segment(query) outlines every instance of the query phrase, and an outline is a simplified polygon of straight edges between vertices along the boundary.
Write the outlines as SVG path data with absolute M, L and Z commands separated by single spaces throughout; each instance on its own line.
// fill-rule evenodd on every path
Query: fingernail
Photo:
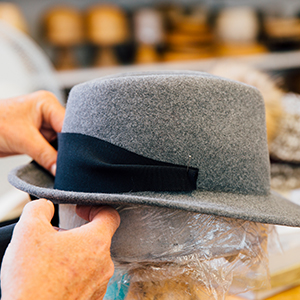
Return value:
M 56 231 L 61 232 L 68 231 L 65 229 L 54 226 L 53 227 Z
M 55 164 L 53 164 L 50 169 L 51 174 L 54 176 L 56 175 L 56 171 L 57 165 Z

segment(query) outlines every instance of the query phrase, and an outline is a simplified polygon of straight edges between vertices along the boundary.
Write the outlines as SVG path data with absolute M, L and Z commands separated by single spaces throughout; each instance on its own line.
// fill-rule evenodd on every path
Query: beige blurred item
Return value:
M 299 168 L 300 158 L 300 94 L 288 93 L 282 98 L 283 108 L 285 113 L 281 123 L 280 129 L 276 137 L 272 143 L 270 148 L 271 156 L 276 159 L 281 161 L 288 162 L 297 163 L 296 167 Z
M 276 138 L 271 145 L 270 150 L 273 158 L 278 159 L 282 161 L 300 163 L 300 115 L 296 114 L 284 114 L 284 116 L 281 123 L 281 127 L 278 133 Z
M 54 45 L 63 46 L 75 45 L 80 44 L 83 40 L 83 22 L 81 13 L 76 9 L 72 7 L 68 6 L 58 6 L 51 9 L 44 15 L 45 33 L 48 41 Z
M 300 188 L 300 170 L 299 165 L 286 163 L 272 163 L 271 166 L 271 188 L 278 191 L 289 191 L 293 190 L 298 189 Z
M 6 22 L 12 26 L 25 33 L 28 33 L 28 27 L 25 19 L 19 7 L 15 4 L 8 2 L 0 2 L 0 19 Z
M 134 31 L 135 41 L 138 43 L 136 57 L 135 59 L 136 63 L 152 63 L 157 62 L 161 59 L 156 49 L 156 46 L 163 43 L 164 39 L 164 29 L 162 16 L 159 11 L 149 8 L 144 8 L 135 12 L 134 17 Z
M 216 30 L 219 40 L 229 43 L 250 43 L 255 42 L 259 31 L 259 25 L 256 13 L 254 9 L 249 7 L 228 7 L 223 9 L 220 13 L 217 18 L 216 25 Z
M 86 14 L 87 36 L 88 40 L 95 45 L 100 46 L 95 60 L 95 66 L 111 66 L 119 64 L 118 60 L 113 50 L 113 46 L 124 43 L 129 37 L 129 27 L 127 17 L 124 11 L 120 8 L 118 6 L 106 4 L 102 4 L 93 6 L 88 9 Z
M 298 18 L 285 18 L 267 17 L 264 21 L 264 29 L 266 33 L 270 38 L 289 39 L 291 38 L 296 39 L 300 39 L 300 19 Z
M 82 16 L 80 12 L 76 9 L 72 7 L 68 6 L 58 6 L 49 10 L 44 16 L 43 21 L 45 30 L 45 34 L 47 41 L 55 47 L 56 52 L 56 56 L 54 59 L 54 64 L 56 68 L 60 70 L 71 69 L 77 68 L 79 65 L 77 61 L 73 52 L 73 47 L 82 43 L 84 39 L 83 22 Z
M 232 61 L 227 61 L 220 63 L 216 64 L 210 71 L 212 74 L 223 77 L 242 82 L 248 84 L 257 88 L 261 92 L 265 102 L 266 110 L 266 121 L 268 141 L 269 147 L 271 142 L 275 139 L 279 129 L 283 115 L 282 103 L 281 100 L 284 94 L 282 90 L 278 87 L 275 81 L 271 79 L 269 75 L 244 64 L 238 64 Z
M 215 29 L 218 40 L 217 47 L 217 56 L 229 56 L 248 55 L 264 53 L 268 51 L 265 46 L 257 42 L 257 38 L 260 28 L 256 11 L 250 7 L 227 7 L 222 10 L 217 17 Z
M 286 109 L 285 104 L 286 100 L 283 98 L 284 113 L 280 125 L 281 125 L 275 138 L 271 143 L 269 148 L 271 157 L 278 163 L 273 162 L 271 165 L 271 187 L 276 190 L 285 191 L 295 190 L 300 188 L 300 116 L 299 112 L 300 98 L 298 94 L 298 100 L 296 104 L 294 112 L 290 112 Z

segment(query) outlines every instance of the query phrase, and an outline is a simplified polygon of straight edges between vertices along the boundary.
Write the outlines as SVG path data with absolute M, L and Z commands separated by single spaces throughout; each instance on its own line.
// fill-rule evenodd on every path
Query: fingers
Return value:
M 39 199 L 30 202 L 26 204 L 24 208 L 22 213 L 21 218 L 28 219 L 39 219 L 43 218 L 44 219 L 48 222 L 50 223 L 53 217 L 54 213 L 54 206 L 52 202 L 48 200 L 44 199 Z
M 25 143 L 24 146 L 24 153 L 25 153 L 30 156 L 39 164 L 49 171 L 55 176 L 56 166 L 57 155 L 57 151 L 52 147 L 40 133 L 36 128 L 32 128 L 31 137 L 31 143 Z
M 40 91 L 27 95 L 8 99 L 1 102 L 0 127 L 0 156 L 4 156 L 16 154 L 28 154 L 42 166 L 55 175 L 57 152 L 48 142 L 52 140 L 56 135 L 56 133 L 61 131 L 65 112 L 64 108 L 52 93 L 45 91 Z
M 91 222 L 79 227 L 83 230 L 94 236 L 105 235 L 111 239 L 120 224 L 120 217 L 116 210 L 110 207 L 106 206 L 78 206 L 76 209 L 76 213 L 81 217 L 86 220 Z
M 26 232 L 33 230 L 35 232 L 40 231 L 38 232 L 42 232 L 45 230 L 54 230 L 50 222 L 52 220 L 54 213 L 54 207 L 53 203 L 45 199 L 35 200 L 30 202 L 26 204 L 21 215 L 20 219 L 15 228 L 14 235 L 22 234 L 22 235 Z
M 55 132 L 61 132 L 63 124 L 63 122 L 65 114 L 65 108 L 61 105 L 57 99 L 52 93 L 45 91 L 39 91 L 38 97 L 41 97 L 44 101 L 40 102 L 41 107 L 40 107 L 44 122 L 49 125 L 53 128 Z
M 36 134 L 36 143 L 34 147 L 28 148 L 27 154 L 29 155 L 42 166 L 49 171 L 55 176 L 56 170 L 56 166 L 57 152 L 46 140 L 52 140 L 56 132 L 61 132 L 65 113 L 65 108 L 61 105 L 57 99 L 52 93 L 45 91 L 38 91 L 40 92 L 33 93 L 32 96 L 41 99 L 38 103 L 39 107 L 42 117 L 42 128 L 40 128 L 40 133 L 37 129 Z

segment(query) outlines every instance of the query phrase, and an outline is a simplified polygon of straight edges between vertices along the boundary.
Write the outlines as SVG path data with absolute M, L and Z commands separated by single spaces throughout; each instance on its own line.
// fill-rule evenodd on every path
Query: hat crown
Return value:
M 256 88 L 240 83 L 200 72 L 187 72 L 133 73 L 105 77 L 75 86 L 71 91 L 68 99 L 66 115 L 62 132 L 67 133 L 79 133 L 103 140 L 145 157 L 160 161 L 199 169 L 197 183 L 197 189 L 209 191 L 267 195 L 270 190 L 269 163 L 266 133 L 264 102 L 260 93 Z

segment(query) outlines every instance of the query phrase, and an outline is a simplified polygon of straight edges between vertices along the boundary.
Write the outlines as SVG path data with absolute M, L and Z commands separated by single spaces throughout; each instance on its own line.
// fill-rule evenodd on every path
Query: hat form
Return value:
M 173 208 L 228 217 L 239 218 L 264 223 L 300 226 L 300 207 L 290 202 L 274 192 L 270 191 L 269 159 L 266 136 L 264 102 L 257 89 L 244 84 L 200 72 L 176 72 L 139 73 L 129 73 L 105 77 L 75 86 L 71 91 L 69 96 L 63 128 L 59 138 L 57 169 L 54 189 L 54 178 L 35 163 L 17 168 L 10 173 L 9 180 L 16 187 L 38 197 L 44 197 L 58 203 L 72 203 L 92 205 L 99 204 L 142 204 Z

